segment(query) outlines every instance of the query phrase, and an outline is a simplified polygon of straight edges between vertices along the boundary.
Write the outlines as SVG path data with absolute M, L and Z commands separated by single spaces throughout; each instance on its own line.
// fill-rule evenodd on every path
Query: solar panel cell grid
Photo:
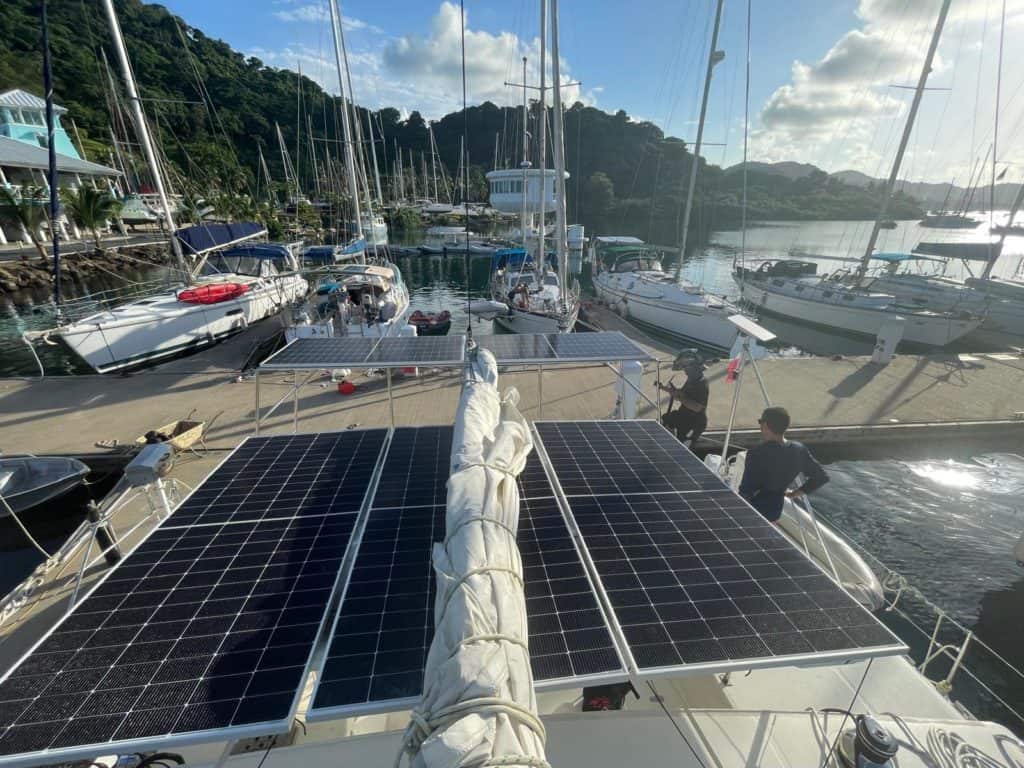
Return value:
M 855 654 L 897 652 L 903 644 L 799 551 L 775 528 L 713 476 L 703 476 L 694 458 L 670 434 L 652 422 L 574 422 L 536 424 L 609 603 L 639 671 L 712 668 L 742 668 L 760 663 L 777 664 L 832 652 Z
M 367 364 L 374 365 L 415 364 L 425 365 L 429 364 L 450 365 L 461 363 L 464 359 L 465 336 L 458 335 L 438 337 L 383 338 L 366 359 Z
M 387 433 L 384 429 L 278 437 L 250 438 L 227 460 L 181 505 L 164 525 L 164 529 L 195 525 L 229 522 L 244 522 L 301 515 L 332 514 L 358 511 L 375 468 Z
M 270 732 L 289 718 L 354 529 L 362 498 L 387 431 L 378 430 L 327 435 L 260 438 L 245 442 L 169 519 L 128 556 L 0 685 L 0 757 L 50 749 L 47 759 L 94 752 L 109 743 L 135 742 L 155 736 L 171 739 L 196 731 L 230 728 Z M 251 489 L 289 488 L 294 478 L 313 470 L 306 496 L 288 493 L 233 509 L 230 513 L 212 512 L 228 495 L 244 498 Z M 235 476 L 247 477 L 244 487 L 234 491 Z
M 527 360 L 554 360 L 555 354 L 545 334 L 501 334 L 478 338 L 479 346 L 492 352 L 499 363 Z
M 260 368 L 281 369 L 328 367 L 339 367 L 360 365 L 372 351 L 379 338 L 356 336 L 358 337 L 312 338 L 297 339 L 270 357 L 261 364 Z
M 558 359 L 563 360 L 579 359 L 638 360 L 651 360 L 650 355 L 639 347 L 620 332 L 601 332 L 598 333 L 548 334 L 548 341 Z

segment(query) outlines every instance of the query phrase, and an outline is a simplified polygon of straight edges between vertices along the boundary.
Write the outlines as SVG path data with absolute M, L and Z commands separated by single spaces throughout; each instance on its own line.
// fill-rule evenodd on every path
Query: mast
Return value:
M 367 118 L 370 149 L 373 164 L 375 185 L 378 205 L 383 205 L 383 200 L 376 147 L 371 111 L 367 108 L 366 112 Z
M 436 152 L 436 146 L 432 129 L 432 125 L 428 125 L 428 131 L 431 155 L 431 168 L 432 176 L 433 196 L 434 202 L 439 202 L 437 186 Z
M 546 72 L 547 0 L 540 0 L 541 17 L 540 22 L 540 78 L 539 129 L 539 155 L 540 187 L 539 202 L 538 263 L 542 272 L 546 273 L 547 267 L 545 250 L 546 222 L 546 156 L 547 152 L 546 143 L 547 113 L 546 100 Z M 561 265 L 559 260 L 559 270 Z
M 1000 40 L 998 58 L 994 121 L 993 155 L 989 218 L 990 232 L 994 222 L 994 213 L 997 176 L 997 149 L 998 143 L 1002 72 L 1005 28 L 1006 0 L 1002 1 Z M 988 279 L 995 264 L 1001 254 L 1003 245 L 1017 208 L 1019 207 L 1024 185 L 1015 198 L 1007 223 L 1001 233 L 997 248 L 993 248 L 989 237 L 989 257 L 982 274 L 982 279 Z
M 394 139 L 396 164 L 397 196 L 396 202 L 402 202 L 405 198 L 405 192 L 404 177 L 402 163 L 402 156 L 398 145 L 397 138 Z
M 495 135 L 494 161 L 493 162 L 493 170 L 498 170 L 498 160 L 499 138 L 499 134 L 497 131 Z
M 466 190 L 463 183 L 464 160 L 465 150 L 464 146 L 465 136 L 460 136 L 460 155 L 457 173 L 458 178 L 456 183 L 461 190 L 461 194 L 463 202 L 467 202 Z
M 298 67 L 297 78 L 297 103 L 296 126 L 296 156 L 294 178 L 295 176 L 295 200 L 297 205 L 301 195 L 299 176 L 301 165 L 301 138 L 302 134 L 301 115 L 302 79 L 301 70 L 301 59 L 297 63 Z
M 527 69 L 527 58 L 523 56 L 523 71 L 522 144 L 522 160 L 521 164 L 522 172 L 521 219 L 521 231 L 524 251 L 527 247 L 527 194 L 528 176 L 527 172 L 530 166 L 528 158 L 528 133 L 527 129 L 528 109 L 528 103 L 526 77 Z
M 877 214 L 868 243 L 858 271 L 858 276 L 863 276 L 867 269 L 879 235 L 881 222 L 885 219 L 906 148 L 909 142 L 916 117 L 926 84 L 931 71 L 934 58 L 949 8 L 952 0 L 943 0 L 935 27 L 924 62 L 901 139 L 878 214 Z
M 314 176 L 314 184 L 318 198 L 322 196 L 321 187 L 320 171 L 316 154 L 311 117 L 308 112 L 306 115 L 308 134 L 310 159 Z
M 714 67 L 724 59 L 724 53 L 717 50 L 717 45 L 724 0 L 718 0 L 716 10 L 705 78 L 697 133 L 689 179 L 685 205 L 679 259 L 675 275 L 676 282 L 680 281 L 691 215 L 704 128 L 710 89 Z
M 104 5 L 123 76 L 136 125 L 138 134 L 147 162 L 150 166 L 158 196 L 167 226 L 171 246 L 177 266 L 188 284 L 193 282 L 191 272 L 186 266 L 180 243 L 176 236 L 176 228 L 170 208 L 161 171 L 156 156 L 129 60 L 122 35 L 120 25 L 113 6 L 113 0 L 104 0 Z
M 560 292 L 564 310 L 568 309 L 566 298 L 568 290 L 568 264 L 566 218 L 565 173 L 566 169 L 563 136 L 563 116 L 560 90 L 561 86 L 560 71 L 558 17 L 558 0 L 551 0 L 552 69 L 553 115 L 553 152 L 555 171 L 554 183 L 556 224 L 555 233 L 560 285 Z M 540 240 L 543 244 L 543 233 Z
M 356 237 L 361 240 L 363 236 L 361 210 L 355 170 L 355 154 L 353 150 L 351 127 L 349 121 L 349 116 L 345 102 L 345 94 L 341 44 L 340 39 L 340 13 L 337 8 L 336 0 L 328 0 L 330 10 L 337 72 L 342 101 L 341 105 L 342 119 L 348 187 L 354 209 Z
M 47 132 L 49 204 L 50 210 L 50 230 L 52 241 L 54 277 L 54 300 L 59 318 L 61 308 L 61 268 L 59 244 L 60 236 L 58 224 L 59 196 L 56 152 L 54 142 L 55 129 L 54 124 L 52 63 L 49 41 L 47 6 L 47 0 L 42 0 L 41 15 L 41 28 L 43 52 L 43 66 L 45 101 L 45 109 Z

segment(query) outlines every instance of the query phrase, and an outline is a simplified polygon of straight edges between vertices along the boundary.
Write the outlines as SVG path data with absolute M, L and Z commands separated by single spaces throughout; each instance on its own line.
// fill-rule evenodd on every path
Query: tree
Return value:
M 611 209 L 615 199 L 613 182 L 606 173 L 600 172 L 594 172 L 587 181 L 584 195 L 583 214 L 583 219 L 587 222 L 587 226 L 594 227 L 600 225 Z
M 84 185 L 75 190 L 69 189 L 62 190 L 61 194 L 65 208 L 78 224 L 92 233 L 97 250 L 102 250 L 101 231 L 107 224 L 109 220 L 116 219 L 123 204 L 107 192 L 101 192 L 89 186 Z
M 0 186 L 0 219 L 7 222 L 23 228 L 36 248 L 42 261 L 47 263 L 47 254 L 43 244 L 39 237 L 39 230 L 47 219 L 43 199 L 44 192 L 42 188 L 24 186 L 17 195 L 10 187 Z M 23 256 L 23 260 L 28 260 Z

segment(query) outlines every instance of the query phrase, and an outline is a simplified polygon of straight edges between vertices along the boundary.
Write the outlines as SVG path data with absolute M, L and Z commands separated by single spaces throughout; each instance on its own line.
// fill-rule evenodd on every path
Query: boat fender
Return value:
M 1015 558 L 1019 566 L 1024 567 L 1024 533 L 1018 540 L 1014 549 Z

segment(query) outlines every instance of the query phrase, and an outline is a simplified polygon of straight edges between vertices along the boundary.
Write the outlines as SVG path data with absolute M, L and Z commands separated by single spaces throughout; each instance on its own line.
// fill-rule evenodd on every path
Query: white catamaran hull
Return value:
M 278 312 L 303 296 L 308 288 L 306 281 L 297 275 L 268 280 L 256 280 L 250 283 L 249 291 L 236 299 L 208 305 L 194 304 L 178 301 L 173 291 L 90 316 L 57 330 L 55 334 L 71 351 L 99 374 L 153 362 L 212 344 Z
M 678 338 L 686 342 L 721 350 L 730 350 L 737 337 L 738 329 L 727 319 L 740 311 L 727 304 L 710 301 L 703 295 L 686 295 L 689 301 L 680 300 L 674 301 L 640 294 L 625 287 L 618 275 L 603 273 L 594 279 L 595 289 L 599 297 L 632 322 Z
M 937 315 L 926 315 L 910 311 L 903 313 L 881 309 L 861 308 L 804 299 L 767 290 L 750 280 L 740 282 L 741 297 L 761 311 L 852 334 L 875 338 L 885 322 L 895 317 L 902 317 L 905 321 L 903 341 L 924 346 L 943 347 L 965 336 L 981 325 L 981 317 L 956 318 Z

